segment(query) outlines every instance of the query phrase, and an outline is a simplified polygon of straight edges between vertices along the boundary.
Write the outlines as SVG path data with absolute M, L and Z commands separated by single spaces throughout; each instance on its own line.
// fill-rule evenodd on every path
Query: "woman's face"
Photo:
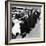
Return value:
M 16 19 L 15 18 L 15 14 L 13 15 L 12 16 L 12 20 Z

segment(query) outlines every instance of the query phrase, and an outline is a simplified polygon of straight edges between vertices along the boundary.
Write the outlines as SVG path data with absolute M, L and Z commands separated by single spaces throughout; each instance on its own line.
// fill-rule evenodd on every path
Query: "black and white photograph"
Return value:
M 14 44 L 14 43 L 17 43 L 18 44 L 18 43 L 22 43 L 23 44 L 23 43 L 40 43 L 40 42 L 44 42 L 44 33 L 46 32 L 44 31 L 45 29 L 44 29 L 45 27 L 44 27 L 45 25 L 44 25 L 44 16 L 45 16 L 45 13 L 44 13 L 45 11 L 44 10 L 46 10 L 44 9 L 44 5 L 45 5 L 44 3 L 40 3 L 39 2 L 37 3 L 37 2 L 32 3 L 32 2 L 6 2 L 7 5 L 6 5 L 6 35 L 5 36 L 6 36 L 6 42 L 7 44 L 12 44 L 12 43 Z M 7 7 L 8 6 L 8 7 Z
M 40 21 L 39 23 L 40 19 L 41 9 L 41 7 L 36 7 L 38 6 L 34 7 L 29 6 L 31 7 L 25 6 L 27 7 L 23 6 L 18 6 L 12 5 L 11 8 L 11 13 L 12 19 L 11 17 L 12 21 L 12 38 L 26 38 L 35 37 L 39 37 L 40 35 Z M 32 33 L 32 31 L 33 31 L 33 32 Z M 36 34 L 37 34 L 37 35 L 36 36 Z M 33 37 L 33 35 L 34 35 L 34 36 Z

